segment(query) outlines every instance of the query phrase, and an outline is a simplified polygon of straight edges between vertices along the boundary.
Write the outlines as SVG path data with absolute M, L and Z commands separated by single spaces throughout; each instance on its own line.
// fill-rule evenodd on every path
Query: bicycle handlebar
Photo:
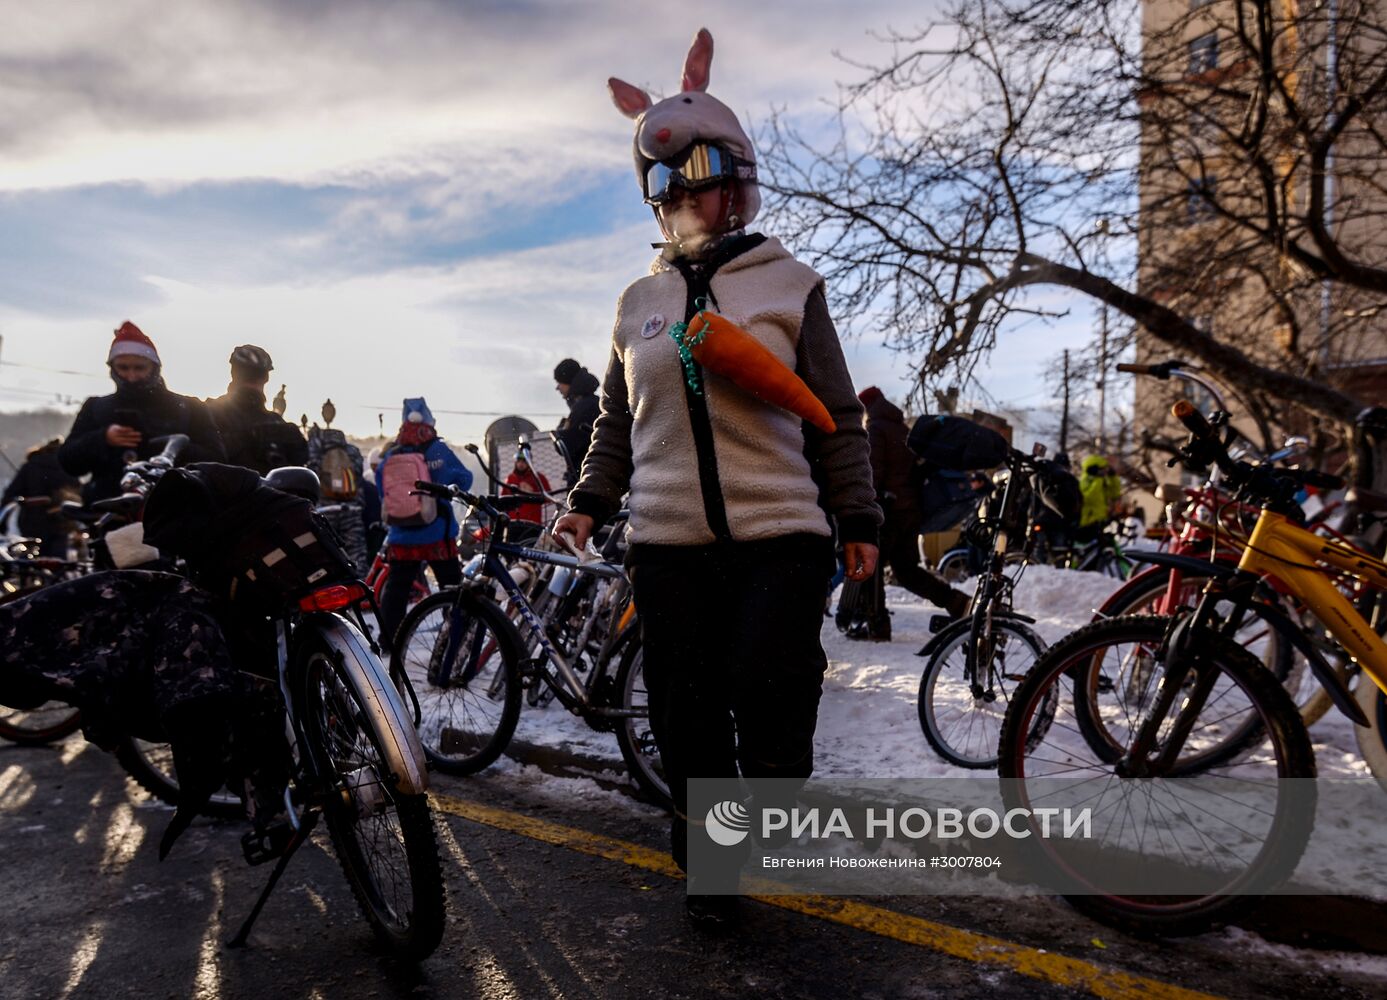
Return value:
M 1182 367 L 1184 362 L 1173 360 L 1158 364 L 1146 364 L 1120 363 L 1116 365 L 1116 370 L 1121 373 L 1150 376 L 1163 380 L 1168 379 L 1172 372 Z
M 1180 400 L 1172 406 L 1171 412 L 1191 433 L 1191 441 L 1182 450 L 1182 456 L 1188 461 L 1203 466 L 1213 463 L 1224 473 L 1235 488 L 1245 489 L 1261 498 L 1275 502 L 1285 500 L 1284 483 L 1334 490 L 1346 485 L 1342 477 L 1314 470 L 1278 469 L 1270 465 L 1253 466 L 1248 463 L 1233 460 L 1214 427 L 1188 400 Z

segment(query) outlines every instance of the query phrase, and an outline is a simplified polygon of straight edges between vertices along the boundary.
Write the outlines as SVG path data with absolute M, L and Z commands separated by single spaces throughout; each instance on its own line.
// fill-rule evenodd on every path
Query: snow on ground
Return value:
M 826 616 L 822 638 L 828 661 L 816 740 L 816 775 L 821 778 L 928 778 L 978 776 L 982 772 L 957 769 L 935 756 L 921 732 L 916 708 L 919 683 L 926 660 L 915 654 L 930 639 L 929 620 L 940 610 L 901 588 L 887 587 L 887 601 L 893 617 L 891 642 L 848 641 Z M 1091 620 L 1094 612 L 1120 583 L 1100 574 L 1033 566 L 1026 569 L 1015 591 L 1015 610 L 1036 619 L 1034 629 L 1046 643 L 1054 643 Z M 543 709 L 523 708 L 516 739 L 612 762 L 604 777 L 615 777 L 624 771 L 614 735 L 597 733 L 554 703 Z M 551 802 L 581 802 L 632 812 L 650 809 L 584 778 L 559 778 L 505 759 L 488 772 L 503 780 L 522 782 Z M 1357 751 L 1352 724 L 1334 709 L 1311 729 L 1320 777 L 1362 777 L 1369 774 Z M 1339 957 L 1271 945 L 1246 932 L 1229 930 L 1218 933 L 1237 936 L 1237 943 L 1247 946 L 1253 938 L 1260 948 L 1313 965 L 1330 965 Z M 1387 959 L 1375 956 L 1342 956 L 1355 971 L 1387 978 Z
M 892 614 L 892 639 L 888 642 L 848 641 L 826 616 L 822 638 L 828 661 L 815 745 L 817 777 L 918 778 L 976 775 L 951 766 L 933 754 L 921 731 L 916 708 L 920 676 L 927 660 L 915 655 L 930 638 L 929 621 L 940 609 L 900 588 L 887 587 L 887 601 Z M 1100 574 L 1032 565 L 1026 569 L 1015 591 L 1015 610 L 1037 619 L 1033 627 L 1043 640 L 1052 644 L 1091 620 L 1094 612 L 1120 583 Z M 596 732 L 554 703 L 543 709 L 524 707 L 515 739 L 611 760 L 615 771 L 623 767 L 614 735 Z M 1368 772 L 1357 751 L 1352 723 L 1332 709 L 1312 730 L 1320 777 L 1362 777 Z

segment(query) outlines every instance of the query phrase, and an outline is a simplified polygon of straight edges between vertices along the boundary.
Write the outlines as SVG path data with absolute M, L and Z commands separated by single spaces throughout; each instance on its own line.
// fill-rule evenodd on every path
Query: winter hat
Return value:
M 655 104 L 643 89 L 613 77 L 608 79 L 608 89 L 618 110 L 636 121 L 634 155 L 637 178 L 642 184 L 647 170 L 655 163 L 666 161 L 697 141 L 723 146 L 735 157 L 745 162 L 751 176 L 738 180 L 741 193 L 739 219 L 741 226 L 749 225 L 758 213 L 761 202 L 759 188 L 754 178 L 755 149 L 732 108 L 707 94 L 714 41 L 706 29 L 699 29 L 684 62 L 680 92 Z
M 435 426 L 436 421 L 423 397 L 403 399 L 402 423 L 409 424 L 424 424 L 431 427 Z
M 565 358 L 554 369 L 553 376 L 556 383 L 570 385 L 582 370 L 582 366 L 575 360 L 570 358 Z
M 108 354 L 108 365 L 120 356 L 139 356 L 151 361 L 156 365 L 162 365 L 154 343 L 132 322 L 126 320 L 114 333 L 114 338 Z
M 865 406 L 883 398 L 883 394 L 879 388 L 874 386 L 870 386 L 861 391 L 858 395 L 859 401 Z

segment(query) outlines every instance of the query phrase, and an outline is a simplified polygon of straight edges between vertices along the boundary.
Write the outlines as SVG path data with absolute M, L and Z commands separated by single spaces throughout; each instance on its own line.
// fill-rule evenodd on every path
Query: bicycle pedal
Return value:
M 928 630 L 930 634 L 937 634 L 947 628 L 950 623 L 955 620 L 946 614 L 932 615 L 928 623 Z
M 240 839 L 244 858 L 249 865 L 255 866 L 275 860 L 283 855 L 294 833 L 292 826 L 286 821 L 280 821 L 262 829 L 254 829 L 246 832 Z

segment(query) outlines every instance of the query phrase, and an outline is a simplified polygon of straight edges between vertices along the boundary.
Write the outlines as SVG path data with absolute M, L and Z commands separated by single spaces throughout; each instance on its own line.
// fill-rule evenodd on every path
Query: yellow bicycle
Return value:
M 1337 477 L 1233 461 L 1219 433 L 1192 405 L 1182 401 L 1172 410 L 1192 434 L 1181 454 L 1189 467 L 1218 466 L 1226 491 L 1262 509 L 1235 569 L 1209 564 L 1213 573 L 1195 609 L 1180 616 L 1124 616 L 1089 625 L 1051 647 L 1014 693 L 999 738 L 999 774 L 1008 808 L 1069 807 L 1089 809 L 1096 835 L 1082 844 L 1036 837 L 1023 842 L 1028 854 L 1058 875 L 1061 891 L 1076 907 L 1108 923 L 1138 931 L 1178 934 L 1200 932 L 1280 886 L 1293 873 L 1311 835 L 1317 797 L 1315 757 L 1305 725 L 1288 693 L 1254 653 L 1232 640 L 1249 615 L 1258 615 L 1301 653 L 1335 705 L 1360 727 L 1361 742 L 1381 744 L 1387 721 L 1387 646 L 1330 577 L 1344 573 L 1377 588 L 1387 587 L 1387 562 L 1301 527 L 1295 496 L 1305 485 L 1342 486 Z M 1256 600 L 1258 585 L 1270 575 L 1309 610 L 1363 670 L 1356 699 L 1299 625 L 1278 608 Z M 1115 678 L 1140 677 L 1144 696 L 1073 707 L 1092 687 L 1084 682 L 1098 669 Z M 1362 494 L 1359 502 L 1387 506 L 1387 498 Z M 1098 727 L 1079 725 L 1082 713 L 1102 720 Z M 1037 723 L 1060 706 L 1036 741 Z

